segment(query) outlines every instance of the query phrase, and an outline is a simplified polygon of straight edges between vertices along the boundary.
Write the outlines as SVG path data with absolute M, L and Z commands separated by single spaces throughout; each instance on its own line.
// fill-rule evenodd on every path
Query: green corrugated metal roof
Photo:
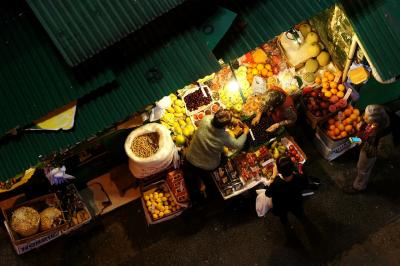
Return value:
M 45 115 L 49 112 L 66 104 L 114 80 L 115 76 L 111 70 L 106 70 L 98 72 L 81 68 L 78 73 L 69 68 L 60 56 L 45 32 L 33 16 L 26 14 L 21 14 L 12 18 L 2 19 L 0 23 L 1 30 L 0 35 L 0 108 L 3 112 L 0 125 L 0 135 L 17 126 L 24 126 Z
M 238 13 L 238 22 L 234 29 L 228 33 L 220 44 L 215 50 L 216 55 L 222 58 L 231 60 L 237 58 L 265 42 L 273 38 L 282 32 L 288 30 L 294 25 L 333 5 L 337 1 L 333 0 L 316 0 L 312 1 L 296 0 L 272 0 L 256 1 L 239 0 L 235 1 L 226 1 L 221 5 Z
M 37 163 L 39 155 L 45 155 L 51 152 L 66 148 L 76 143 L 84 140 L 147 105 L 201 77 L 216 71 L 220 67 L 212 53 L 194 32 L 184 32 L 148 51 L 140 53 L 140 57 L 132 58 L 126 58 L 125 51 L 134 45 L 135 39 L 125 41 L 115 49 L 121 53 L 116 56 L 120 62 L 118 55 L 126 59 L 127 67 L 118 70 L 117 77 L 118 87 L 106 91 L 93 100 L 85 103 L 79 102 L 74 127 L 71 131 L 49 132 L 24 132 L 19 138 L 0 145 L 0 180 L 12 176 Z M 155 73 L 155 79 L 151 79 L 149 73 Z
M 359 39 L 370 58 L 380 76 L 385 80 L 400 75 L 400 14 L 400 1 L 396 0 L 347 0 L 342 3 L 352 25 Z
M 182 3 L 186 0 L 142 0 L 138 1 L 126 0 L 116 0 L 112 1 L 96 0 L 82 0 L 78 1 L 70 0 L 28 0 L 28 3 L 48 33 L 68 64 L 74 66 L 85 60 L 131 33 L 142 27 L 144 25 Z

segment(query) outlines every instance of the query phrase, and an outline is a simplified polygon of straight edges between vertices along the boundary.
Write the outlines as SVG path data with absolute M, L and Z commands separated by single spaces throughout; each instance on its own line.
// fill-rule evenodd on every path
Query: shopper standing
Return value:
M 232 123 L 236 123 L 236 120 L 232 118 L 232 114 L 230 111 L 221 109 L 213 116 L 205 116 L 199 125 L 198 129 L 195 134 L 185 155 L 184 171 L 185 179 L 192 201 L 197 201 L 201 198 L 199 187 L 201 180 L 207 182 L 207 179 L 211 171 L 215 170 L 219 165 L 221 160 L 221 155 L 225 146 L 237 150 L 242 149 L 245 143 L 249 129 L 246 126 L 242 135 L 237 139 L 228 134 L 226 127 Z
M 274 214 L 280 218 L 281 222 L 286 228 L 290 227 L 288 220 L 288 213 L 290 212 L 303 222 L 305 220 L 302 197 L 302 191 L 306 188 L 308 183 L 305 177 L 295 173 L 293 164 L 289 158 L 284 157 L 279 160 L 277 165 L 279 174 L 278 175 L 267 189 L 266 196 L 271 197 L 273 206 L 272 211 Z
M 360 192 L 366 189 L 371 173 L 378 156 L 386 159 L 390 158 L 394 148 L 393 138 L 390 120 L 389 116 L 384 107 L 380 105 L 368 105 L 365 110 L 364 119 L 364 123 L 360 125 L 360 137 L 363 141 L 357 165 L 357 176 L 353 183 L 351 188 L 349 188 L 347 192 L 352 193 Z

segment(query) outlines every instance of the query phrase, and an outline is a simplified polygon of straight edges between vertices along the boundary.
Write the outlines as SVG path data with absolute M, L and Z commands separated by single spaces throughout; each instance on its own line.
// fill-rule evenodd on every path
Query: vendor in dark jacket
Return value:
M 279 217 L 283 225 L 286 226 L 288 225 L 288 213 L 290 212 L 294 214 L 298 219 L 303 220 L 304 216 L 302 197 L 302 191 L 306 188 L 307 184 L 307 180 L 302 176 L 294 172 L 294 167 L 290 159 L 284 157 L 279 160 L 277 165 L 279 174 L 272 183 L 267 189 L 266 194 L 267 196 L 272 198 L 273 207 L 272 211 L 275 215 Z

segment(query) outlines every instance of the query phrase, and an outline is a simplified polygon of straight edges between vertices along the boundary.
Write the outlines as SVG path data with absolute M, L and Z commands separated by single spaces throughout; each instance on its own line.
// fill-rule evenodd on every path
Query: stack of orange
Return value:
M 254 77 L 256 75 L 264 77 L 264 78 L 271 77 L 274 75 L 273 68 L 271 64 L 256 64 L 254 63 L 249 66 L 247 70 L 247 79 L 251 85 Z
M 315 83 L 323 85 L 322 86 L 322 90 L 321 90 L 325 97 L 331 101 L 329 102 L 335 103 L 339 100 L 344 97 L 345 93 L 345 87 L 344 85 L 337 82 L 338 81 L 339 81 L 342 73 L 339 71 L 335 73 L 333 73 L 329 71 L 324 71 L 321 78 L 319 76 L 315 78 Z
M 361 120 L 360 112 L 358 108 L 354 108 L 349 104 L 345 109 L 337 114 L 334 118 L 330 118 L 327 123 L 326 128 L 326 132 L 329 137 L 335 140 L 341 139 L 346 137 L 351 136 L 357 131 L 357 125 Z

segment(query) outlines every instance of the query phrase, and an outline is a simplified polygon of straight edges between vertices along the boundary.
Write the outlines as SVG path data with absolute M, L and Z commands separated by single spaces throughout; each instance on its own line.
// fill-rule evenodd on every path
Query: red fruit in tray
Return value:
M 296 163 L 296 158 L 292 157 L 291 156 L 291 161 L 294 163 Z
M 340 99 L 337 103 L 338 108 L 343 108 L 347 106 L 347 101 L 344 99 Z
M 329 111 L 333 113 L 333 111 L 334 113 L 337 109 L 335 105 L 330 105 L 329 107 Z
M 295 157 L 297 161 L 301 161 L 299 160 L 301 159 L 299 154 L 296 154 Z
M 279 65 L 281 61 L 281 57 L 277 55 L 273 55 L 272 57 L 272 61 L 275 65 Z
M 319 102 L 321 103 L 319 104 L 322 109 L 324 109 L 328 108 L 328 104 L 326 102 L 322 101 L 323 102 Z
M 275 67 L 273 67 L 272 71 L 274 75 L 277 75 L 279 73 L 279 69 L 276 65 Z
M 334 95 L 330 97 L 330 101 L 331 103 L 335 103 L 338 102 L 339 98 L 335 95 Z
M 199 113 L 198 116 L 198 120 L 202 120 L 204 118 L 205 114 L 203 113 Z
M 313 92 L 313 88 L 311 87 L 305 87 L 305 89 L 304 87 L 302 91 L 303 93 L 304 94 L 312 93 Z
M 289 148 L 289 150 L 294 150 L 295 149 L 293 145 L 290 145 Z
M 318 95 L 316 91 L 312 91 L 311 94 L 312 97 L 317 97 L 317 95 Z
M 198 116 L 199 115 L 195 114 L 194 113 L 193 118 L 195 121 L 199 120 L 198 117 Z
M 217 104 L 213 104 L 211 108 L 212 112 L 216 113 L 219 109 L 219 105 Z
M 205 115 L 211 115 L 212 111 L 211 113 L 211 109 L 210 111 L 209 109 L 205 111 Z

